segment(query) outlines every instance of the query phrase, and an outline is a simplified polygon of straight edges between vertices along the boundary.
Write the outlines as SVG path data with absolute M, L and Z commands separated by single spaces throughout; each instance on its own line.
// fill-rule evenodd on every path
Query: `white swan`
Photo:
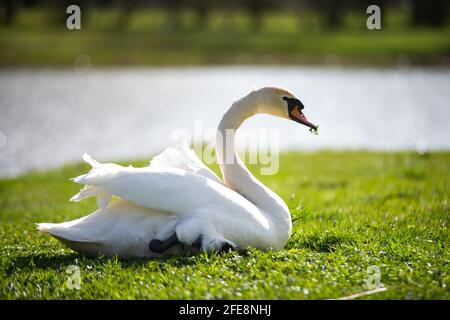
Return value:
M 113 163 L 101 164 L 84 154 L 83 159 L 94 167 L 86 174 L 77 177 L 72 180 L 86 186 L 70 200 L 79 201 L 88 197 L 97 196 L 99 209 L 87 216 L 76 220 L 60 223 L 41 223 L 36 225 L 39 231 L 50 234 L 74 250 L 89 255 L 117 256 L 122 258 L 135 257 L 154 257 L 195 252 L 195 247 L 203 251 L 225 250 L 250 246 L 255 248 L 281 250 L 290 238 L 292 224 L 289 210 L 282 199 L 259 181 L 250 173 L 236 153 L 234 142 L 235 132 L 244 120 L 258 113 L 262 113 L 293 120 L 317 130 L 317 126 L 313 125 L 302 113 L 303 105 L 292 93 L 284 89 L 273 87 L 265 87 L 253 91 L 233 104 L 223 117 L 219 125 L 216 143 L 216 152 L 223 177 L 223 181 L 207 168 L 186 144 L 179 147 L 170 147 L 154 158 L 149 166 L 141 168 L 125 167 Z M 121 199 L 109 203 L 112 194 Z

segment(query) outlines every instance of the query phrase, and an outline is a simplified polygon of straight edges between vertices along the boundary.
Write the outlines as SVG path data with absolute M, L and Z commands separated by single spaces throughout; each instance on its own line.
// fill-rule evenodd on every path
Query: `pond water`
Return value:
M 246 122 L 242 131 L 258 128 L 276 130 L 280 148 L 305 150 L 326 149 L 416 150 L 420 152 L 450 148 L 450 70 L 426 69 L 317 68 L 284 66 L 272 67 L 237 67 L 92 69 L 88 70 L 0 70 L 0 176 L 14 176 L 31 170 L 55 167 L 80 160 L 82 153 L 87 152 L 100 160 L 112 160 L 148 157 L 172 142 L 174 131 L 182 129 L 213 132 L 222 114 L 234 99 L 241 97 L 253 88 L 271 84 L 289 88 L 304 102 L 306 115 L 321 127 L 318 137 L 310 134 L 306 128 L 292 122 L 267 116 L 257 116 Z

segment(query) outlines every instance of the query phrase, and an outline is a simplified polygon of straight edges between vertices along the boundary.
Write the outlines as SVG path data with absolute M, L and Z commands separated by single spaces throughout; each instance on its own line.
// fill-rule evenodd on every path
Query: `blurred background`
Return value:
M 30 170 L 50 168 L 77 161 L 85 151 L 102 160 L 126 159 L 150 156 L 171 142 L 171 134 L 178 129 L 193 130 L 194 123 L 201 123 L 203 130 L 214 129 L 227 107 L 254 87 L 269 85 L 283 86 L 295 92 L 304 103 L 307 116 L 320 125 L 319 136 L 313 136 L 305 129 L 279 119 L 259 115 L 246 123 L 244 128 L 279 128 L 280 148 L 305 150 L 328 149 L 412 150 L 422 155 L 431 150 L 449 150 L 450 132 L 447 122 L 450 117 L 450 4 L 444 0 L 387 0 L 383 1 L 331 0 L 216 0 L 130 0 L 126 1 L 0 0 L 0 176 L 14 176 Z M 81 30 L 68 30 L 66 7 L 76 3 L 81 9 Z M 368 30 L 366 7 L 376 3 L 381 9 L 381 30 Z
M 153 65 L 220 64 L 274 64 L 371 64 L 383 65 L 402 64 L 449 63 L 449 2 L 445 0 L 244 0 L 95 0 L 74 1 L 57 0 L 1 0 L 1 47 L 0 64 L 5 65 L 62 65 L 73 64 L 75 54 L 88 53 L 95 65 L 134 65 L 149 64 Z M 70 32 L 65 28 L 67 16 L 66 9 L 70 4 L 77 4 L 82 10 L 82 32 Z M 366 8 L 374 3 L 382 9 L 382 31 L 367 32 L 366 23 Z

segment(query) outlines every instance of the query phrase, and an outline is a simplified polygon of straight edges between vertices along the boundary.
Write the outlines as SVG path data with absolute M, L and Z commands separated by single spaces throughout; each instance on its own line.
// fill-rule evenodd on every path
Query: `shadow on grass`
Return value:
M 336 234 L 314 234 L 299 237 L 290 241 L 290 245 L 288 247 L 300 249 L 307 249 L 318 252 L 327 253 L 333 252 L 340 246 L 344 244 L 349 244 L 354 243 L 354 239 L 346 235 Z
M 21 256 L 17 257 L 11 261 L 10 267 L 5 271 L 8 273 L 12 273 L 16 270 L 20 270 L 41 269 L 55 269 L 63 267 L 67 267 L 76 263 L 76 260 L 82 258 L 83 256 L 76 253 L 72 253 L 68 255 L 55 255 L 53 256 L 45 254 L 29 255 Z
M 74 252 L 66 255 L 57 255 L 39 254 L 19 256 L 12 260 L 6 271 L 7 274 L 14 273 L 15 270 L 21 270 L 30 271 L 38 269 L 43 270 L 48 270 L 65 269 L 71 265 L 78 265 L 82 266 L 86 264 L 97 264 L 104 265 L 113 262 L 119 263 L 122 268 L 131 268 L 149 265 L 149 263 L 157 264 L 158 266 L 163 268 L 167 265 L 178 267 L 183 267 L 197 264 L 200 261 L 194 256 L 183 256 L 179 255 L 175 256 L 160 258 L 140 258 L 122 259 L 114 257 L 106 257 L 100 256 L 98 257 L 88 256 Z

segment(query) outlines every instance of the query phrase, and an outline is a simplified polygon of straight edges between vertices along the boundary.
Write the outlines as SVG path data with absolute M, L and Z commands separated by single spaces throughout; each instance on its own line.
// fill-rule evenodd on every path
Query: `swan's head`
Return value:
M 276 87 L 265 87 L 254 91 L 251 93 L 257 97 L 258 112 L 268 114 L 279 117 L 292 120 L 308 127 L 312 130 L 317 130 L 318 126 L 310 122 L 303 112 L 304 106 L 302 102 L 292 93 L 288 90 Z

